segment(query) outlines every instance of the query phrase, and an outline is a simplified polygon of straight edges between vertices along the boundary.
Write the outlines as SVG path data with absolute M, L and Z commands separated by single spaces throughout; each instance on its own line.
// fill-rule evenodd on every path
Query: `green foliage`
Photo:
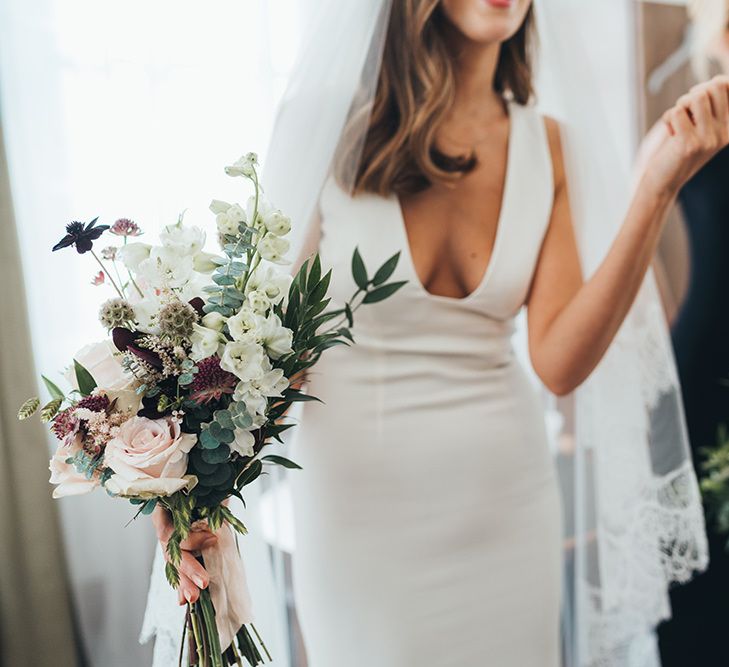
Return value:
M 363 299 L 362 303 L 366 304 L 377 303 L 390 297 L 404 285 L 405 285 L 407 281 L 400 281 L 379 286 L 367 292 Z
M 41 422 L 46 423 L 53 419 L 58 412 L 63 402 L 64 398 L 55 398 L 46 404 L 41 410 L 40 414 L 40 418 Z
M 289 469 L 303 469 L 299 465 L 292 461 L 284 457 L 276 455 L 269 455 L 262 457 L 261 461 L 277 464 Z
M 27 419 L 33 415 L 40 407 L 40 401 L 37 397 L 33 397 L 28 399 L 23 403 L 19 409 L 18 414 L 18 419 L 23 420 Z
M 708 515 L 712 518 L 720 532 L 729 534 L 729 434 L 725 425 L 721 425 L 718 432 L 718 445 L 714 448 L 703 449 L 704 461 L 701 467 L 704 474 L 701 480 L 701 486 Z
M 45 376 L 41 375 L 42 379 L 46 387 L 50 394 L 53 399 L 59 399 L 63 400 L 65 398 L 65 394 L 60 390 L 60 388 Z
M 76 360 L 74 358 L 74 369 L 79 391 L 83 397 L 89 396 L 97 386 L 97 383 L 87 369 Z
M 367 271 L 365 265 L 358 248 L 355 248 L 351 263 L 352 275 L 356 284 L 362 291 L 366 290 L 369 282 Z

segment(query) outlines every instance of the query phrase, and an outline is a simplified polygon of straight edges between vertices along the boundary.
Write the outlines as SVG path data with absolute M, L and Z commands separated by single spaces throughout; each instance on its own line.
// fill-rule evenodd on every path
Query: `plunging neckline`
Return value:
M 515 105 L 508 104 L 508 117 L 509 127 L 508 131 L 507 160 L 499 213 L 497 219 L 492 250 L 486 266 L 479 282 L 473 290 L 461 297 L 436 294 L 428 290 L 422 281 L 416 267 L 411 248 L 402 203 L 398 195 L 393 195 L 392 199 L 397 213 L 398 225 L 403 241 L 403 254 L 413 276 L 413 283 L 427 298 L 452 303 L 466 303 L 475 298 L 484 290 L 490 281 L 493 273 L 495 264 L 502 241 L 504 223 L 510 198 L 510 191 L 513 184 L 513 176 L 515 143 L 514 139 L 516 120 Z

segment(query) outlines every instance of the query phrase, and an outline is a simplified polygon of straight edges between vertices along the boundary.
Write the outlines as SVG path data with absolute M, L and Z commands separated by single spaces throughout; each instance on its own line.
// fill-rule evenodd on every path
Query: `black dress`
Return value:
M 721 424 L 729 425 L 729 386 L 723 383 L 729 379 L 729 149 L 725 149 L 703 168 L 684 188 L 679 197 L 686 222 L 690 242 L 691 272 L 688 293 L 672 331 L 672 337 L 680 378 L 694 462 L 700 475 L 701 449 L 717 445 L 717 430 Z M 675 588 L 671 594 L 673 618 L 658 629 L 663 667 L 698 667 L 729 666 L 729 554 L 726 548 L 727 536 L 717 534 L 709 523 L 710 569 L 687 585 Z

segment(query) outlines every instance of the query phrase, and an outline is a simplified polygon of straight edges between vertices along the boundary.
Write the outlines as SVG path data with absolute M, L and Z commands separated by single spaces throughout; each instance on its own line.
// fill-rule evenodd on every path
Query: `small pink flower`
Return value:
M 126 218 L 120 218 L 110 228 L 111 233 L 116 235 L 125 237 L 134 236 L 138 236 L 143 233 L 137 224 L 131 220 Z
M 97 286 L 102 285 L 105 281 L 105 275 L 103 271 L 99 271 L 94 277 L 91 282 L 92 285 Z

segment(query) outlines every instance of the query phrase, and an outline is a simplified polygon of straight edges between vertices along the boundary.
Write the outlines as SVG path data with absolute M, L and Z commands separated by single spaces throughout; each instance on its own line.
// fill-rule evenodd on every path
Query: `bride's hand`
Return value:
M 644 165 L 643 184 L 653 188 L 655 193 L 673 197 L 692 176 L 719 151 L 729 144 L 729 76 L 717 76 L 708 82 L 695 86 L 690 92 L 679 99 L 675 106 L 664 114 L 662 128 Z
M 198 600 L 201 589 L 207 588 L 209 581 L 208 573 L 195 557 L 195 553 L 212 546 L 217 542 L 217 536 L 208 530 L 197 530 L 190 533 L 189 537 L 181 543 L 182 557 L 179 567 L 180 583 L 177 590 L 179 604 L 193 603 Z M 173 530 L 171 518 L 167 510 L 159 506 L 154 510 L 152 518 L 158 538 L 167 559 L 167 542 Z

